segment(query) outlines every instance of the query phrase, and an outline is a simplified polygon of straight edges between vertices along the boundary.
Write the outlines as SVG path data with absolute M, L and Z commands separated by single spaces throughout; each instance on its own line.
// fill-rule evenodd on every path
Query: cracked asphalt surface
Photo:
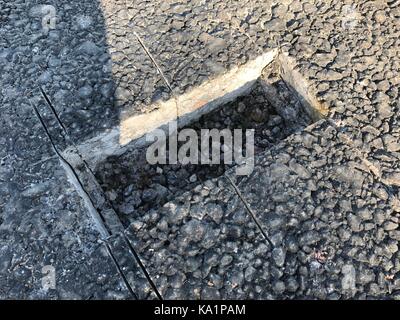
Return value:
M 150 1 L 73 1 L 55 0 L 45 1 L 56 8 L 56 29 L 43 33 L 41 1 L 0 1 L 0 298 L 8 299 L 218 299 L 400 299 L 399 219 L 400 205 L 400 127 L 398 123 L 400 70 L 400 5 L 399 1 L 305 1 L 245 1 L 192 0 Z M 257 154 L 254 172 L 249 177 L 237 177 L 231 168 L 221 176 L 200 183 L 156 208 L 140 213 L 129 210 L 129 225 L 121 224 L 117 207 L 92 170 L 95 166 L 77 152 L 76 146 L 115 127 L 125 116 L 150 113 L 156 104 L 186 92 L 213 78 L 274 48 L 289 61 L 307 85 L 307 89 L 327 111 L 323 117 L 266 147 Z M 43 266 L 55 267 L 56 287 L 48 289 L 43 287 Z M 66 155 L 61 154 L 68 146 L 76 151 Z

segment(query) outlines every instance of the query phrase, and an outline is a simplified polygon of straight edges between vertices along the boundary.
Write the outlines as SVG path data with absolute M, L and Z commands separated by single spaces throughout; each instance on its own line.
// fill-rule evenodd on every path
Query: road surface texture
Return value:
M 0 1 L 0 299 L 400 299 L 400 160 L 400 0 L 353 1 L 195 0 L 50 0 Z M 217 105 L 232 106 L 231 111 L 217 111 L 197 121 L 194 128 L 244 125 L 240 119 L 249 118 L 259 129 L 254 171 L 248 176 L 236 176 L 234 166 L 220 169 L 217 174 L 184 168 L 148 168 L 137 157 L 139 135 L 157 125 L 163 114 L 182 117 L 182 126 L 189 126 L 193 119 L 185 116 L 201 111 L 203 116 L 216 108 L 209 100 L 197 97 L 205 92 L 211 97 L 222 97 Z M 245 88 L 250 81 L 252 90 L 261 86 L 270 99 Z M 48 275 L 54 273 L 55 283 L 47 283 Z M 242 71 L 249 78 L 236 76 Z

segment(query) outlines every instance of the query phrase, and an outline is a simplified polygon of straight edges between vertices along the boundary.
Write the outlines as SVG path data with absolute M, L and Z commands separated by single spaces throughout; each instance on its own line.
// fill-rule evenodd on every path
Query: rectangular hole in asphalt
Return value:
M 222 160 L 221 165 L 183 165 L 179 164 L 173 165 L 150 165 L 146 160 L 146 147 L 138 147 L 119 156 L 111 156 L 96 167 L 95 174 L 103 189 L 116 210 L 121 220 L 126 227 L 139 215 L 162 206 L 181 194 L 194 188 L 202 182 L 222 175 L 231 165 L 225 165 Z M 194 129 L 200 135 L 200 129 L 255 129 L 255 154 L 267 150 L 294 132 L 303 128 L 312 123 L 310 118 L 292 90 L 278 75 L 276 65 L 270 64 L 252 88 L 250 93 L 215 109 L 196 120 L 185 127 Z

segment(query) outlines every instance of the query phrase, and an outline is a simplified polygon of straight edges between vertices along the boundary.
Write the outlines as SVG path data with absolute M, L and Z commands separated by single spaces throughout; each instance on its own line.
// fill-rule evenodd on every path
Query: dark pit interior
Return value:
M 124 225 L 128 226 L 131 220 L 137 215 L 160 206 L 186 191 L 193 189 L 199 184 L 210 179 L 223 175 L 226 169 L 235 164 L 227 165 L 223 164 L 217 165 L 180 165 L 149 165 L 146 160 L 146 147 L 140 147 L 117 157 L 110 157 L 104 162 L 97 166 L 95 174 L 105 193 L 117 212 Z M 200 129 L 255 129 L 255 143 L 254 150 L 256 154 L 268 149 L 297 130 L 301 129 L 312 122 L 289 87 L 274 73 L 268 73 L 267 79 L 279 93 L 279 97 L 287 107 L 298 111 L 300 115 L 288 117 L 287 110 L 278 110 L 274 108 L 275 103 L 267 95 L 261 78 L 257 81 L 250 93 L 222 106 L 203 116 L 186 127 L 196 130 L 200 138 Z M 223 150 L 220 155 L 223 157 Z

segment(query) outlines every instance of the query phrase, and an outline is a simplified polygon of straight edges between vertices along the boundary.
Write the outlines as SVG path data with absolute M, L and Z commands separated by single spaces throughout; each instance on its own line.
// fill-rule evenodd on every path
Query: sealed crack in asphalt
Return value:
M 104 225 L 103 220 L 96 210 L 90 197 L 86 191 L 81 183 L 77 174 L 69 162 L 61 155 L 52 138 L 48 130 L 46 125 L 41 116 L 35 105 L 29 100 L 33 109 L 45 132 L 51 143 L 52 147 L 66 172 L 68 177 L 71 179 L 71 183 L 75 186 L 79 193 L 86 203 L 92 218 L 96 225 L 98 230 L 103 238 L 106 238 L 110 235 L 107 229 Z
M 274 249 L 274 245 L 270 238 L 262 227 L 255 214 L 250 206 L 244 198 L 241 193 L 239 189 L 232 179 L 227 174 L 226 176 L 227 178 L 236 193 L 246 208 L 248 212 L 257 226 L 259 230 L 265 239 L 270 245 Z
M 123 272 L 114 255 L 109 245 L 105 242 L 105 245 L 107 249 L 107 251 L 112 259 L 113 262 L 117 269 L 119 274 L 122 278 L 131 295 L 135 298 L 138 299 L 138 298 L 126 277 Z
M 37 108 L 29 98 L 29 101 L 33 109 L 36 116 L 50 141 L 51 145 L 63 167 L 67 176 L 74 187 L 83 200 L 87 208 L 91 215 L 92 220 L 96 223 L 96 227 L 102 238 L 99 240 L 104 243 L 110 256 L 127 288 L 133 297 L 138 298 L 137 294 L 125 275 L 113 252 L 113 250 L 107 241 L 112 236 L 116 236 L 121 235 L 128 246 L 128 250 L 132 253 L 147 280 L 158 298 L 162 300 L 161 296 L 136 252 L 125 235 L 122 225 L 115 230 L 115 223 L 111 226 L 107 226 L 107 221 L 98 210 L 94 204 L 92 198 L 85 188 L 84 184 L 80 178 L 78 172 L 83 173 L 77 169 L 66 159 L 61 155 L 51 134 Z M 61 121 L 58 115 L 43 89 L 40 89 L 41 93 L 51 110 L 53 115 L 57 120 L 58 125 L 60 125 L 65 135 L 64 137 L 70 144 L 71 142 L 68 133 Z M 83 162 L 83 166 L 88 170 L 93 182 L 97 186 L 97 182 L 91 171 L 85 162 Z M 77 151 L 76 155 L 83 161 L 83 160 Z M 98 192 L 102 193 L 101 187 L 98 187 Z
M 345 144 L 354 149 L 360 159 L 365 166 L 368 170 L 368 171 L 375 179 L 377 181 L 381 183 L 389 193 L 393 193 L 394 192 L 392 186 L 385 181 L 385 179 L 383 179 L 379 168 L 378 168 L 372 163 L 367 159 L 364 156 L 361 150 L 355 144 L 349 136 L 344 132 L 342 127 L 333 120 L 329 118 L 325 119 L 337 130 L 343 133 L 342 140 Z
M 146 45 L 143 40 L 135 30 L 134 34 L 137 39 L 145 52 L 152 62 L 155 67 L 169 90 L 171 94 L 171 99 L 173 99 L 175 104 L 176 114 L 176 118 L 177 126 L 179 129 L 179 118 L 180 120 L 179 106 L 176 97 L 172 88 L 169 82 L 161 68 L 152 54 Z

